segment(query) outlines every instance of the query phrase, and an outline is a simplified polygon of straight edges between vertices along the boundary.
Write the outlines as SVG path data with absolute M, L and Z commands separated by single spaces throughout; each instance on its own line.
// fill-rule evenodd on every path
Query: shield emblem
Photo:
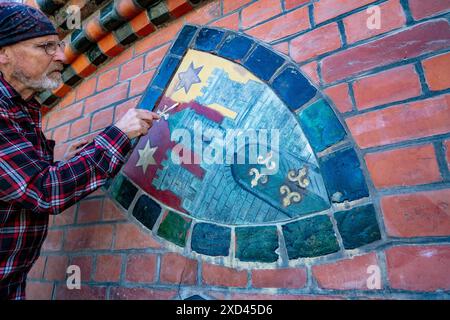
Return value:
M 324 255 L 340 250 L 335 225 L 344 240 L 345 250 L 379 240 L 378 225 L 358 156 L 341 122 L 327 101 L 301 73 L 297 65 L 264 44 L 236 32 L 222 29 L 187 25 L 182 30 L 161 64 L 139 104 L 139 108 L 149 109 L 160 114 L 161 119 L 155 122 L 147 135 L 140 138 L 122 172 L 150 197 L 149 205 L 136 206 L 140 208 L 163 208 L 157 235 L 181 246 L 185 246 L 190 232 L 192 251 L 213 256 L 228 255 L 234 234 L 237 258 L 246 261 L 275 262 L 278 258 L 279 235 L 283 235 L 285 249 L 290 259 Z M 133 214 L 145 220 L 145 212 L 137 212 L 134 208 Z

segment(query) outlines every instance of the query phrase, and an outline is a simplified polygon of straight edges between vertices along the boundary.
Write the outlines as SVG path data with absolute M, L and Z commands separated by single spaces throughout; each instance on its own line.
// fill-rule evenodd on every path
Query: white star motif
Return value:
M 154 154 L 158 148 L 159 147 L 155 147 L 151 148 L 148 140 L 144 148 L 145 149 L 138 150 L 139 154 L 139 159 L 136 165 L 136 167 L 141 166 L 143 167 L 144 175 L 149 165 L 155 165 L 156 163 L 155 159 L 154 158 Z

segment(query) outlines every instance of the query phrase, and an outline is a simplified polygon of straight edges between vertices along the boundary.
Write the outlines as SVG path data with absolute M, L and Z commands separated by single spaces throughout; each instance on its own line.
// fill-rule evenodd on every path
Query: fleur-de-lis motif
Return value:
M 249 172 L 249 175 L 255 175 L 251 182 L 251 187 L 253 188 L 258 185 L 259 181 L 261 184 L 265 184 L 268 182 L 268 178 L 267 176 L 262 174 L 255 168 L 251 168 Z
M 175 104 L 170 107 L 169 107 L 166 105 L 164 105 L 164 107 L 162 111 L 160 110 L 157 111 L 157 113 L 161 118 L 156 121 L 159 121 L 161 119 L 168 120 L 169 116 L 168 112 L 172 110 L 178 106 L 179 104 L 180 103 L 175 103 Z
M 272 170 L 276 168 L 276 164 L 273 160 L 272 162 L 271 159 L 273 156 L 273 154 L 271 150 L 269 153 L 267 153 L 266 157 L 261 156 L 258 156 L 257 161 L 258 164 L 262 164 L 266 166 L 267 169 Z
M 307 167 L 303 167 L 303 168 L 298 170 L 298 175 L 296 175 L 296 171 L 294 170 L 290 170 L 288 174 L 288 177 L 289 181 L 294 182 L 301 188 L 305 189 L 310 183 L 309 179 L 307 177 Z
M 286 194 L 282 201 L 284 207 L 286 207 L 290 206 L 293 202 L 296 203 L 300 202 L 302 199 L 302 197 L 300 193 L 296 192 L 292 192 L 288 186 L 284 185 L 280 187 L 280 192 L 282 195 Z

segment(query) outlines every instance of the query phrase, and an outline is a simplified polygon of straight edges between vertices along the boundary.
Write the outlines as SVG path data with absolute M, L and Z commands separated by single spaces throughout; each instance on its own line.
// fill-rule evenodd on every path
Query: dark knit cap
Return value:
M 39 10 L 30 6 L 18 3 L 9 2 L 5 3 L 0 3 L 0 47 L 10 45 L 33 38 L 49 35 L 57 35 L 57 31 L 49 19 Z

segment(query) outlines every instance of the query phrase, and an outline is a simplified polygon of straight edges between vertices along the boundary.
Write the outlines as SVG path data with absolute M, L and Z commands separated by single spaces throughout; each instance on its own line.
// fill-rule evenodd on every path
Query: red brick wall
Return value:
M 170 299 L 183 298 L 182 292 L 220 299 L 231 298 L 307 299 L 312 298 L 393 298 L 442 297 L 442 291 L 450 292 L 450 125 L 450 48 L 438 39 L 441 35 L 450 39 L 450 26 L 444 15 L 450 8 L 448 0 L 390 0 L 384 1 L 362 0 L 239 0 L 217 0 L 209 2 L 138 42 L 85 80 L 43 119 L 45 134 L 57 141 L 56 158 L 60 158 L 69 144 L 80 138 L 93 135 L 118 119 L 127 110 L 135 107 L 171 42 L 184 23 L 206 24 L 238 30 L 267 42 L 296 61 L 307 76 L 335 103 L 365 160 L 372 181 L 371 192 L 383 216 L 382 234 L 386 244 L 371 253 L 354 252 L 354 256 L 338 261 L 323 261 L 319 258 L 305 264 L 272 270 L 233 269 L 179 256 L 151 237 L 150 233 L 127 219 L 120 207 L 99 191 L 53 219 L 41 256 L 29 276 L 28 297 L 51 299 Z M 66 266 L 76 264 L 82 268 L 82 290 L 70 290 L 65 287 Z M 366 8 L 375 3 L 381 8 L 381 30 L 369 30 L 366 26 L 367 17 Z M 366 285 L 368 265 L 379 265 L 381 272 L 381 289 L 369 290 Z M 280 295 L 270 288 L 284 289 Z

